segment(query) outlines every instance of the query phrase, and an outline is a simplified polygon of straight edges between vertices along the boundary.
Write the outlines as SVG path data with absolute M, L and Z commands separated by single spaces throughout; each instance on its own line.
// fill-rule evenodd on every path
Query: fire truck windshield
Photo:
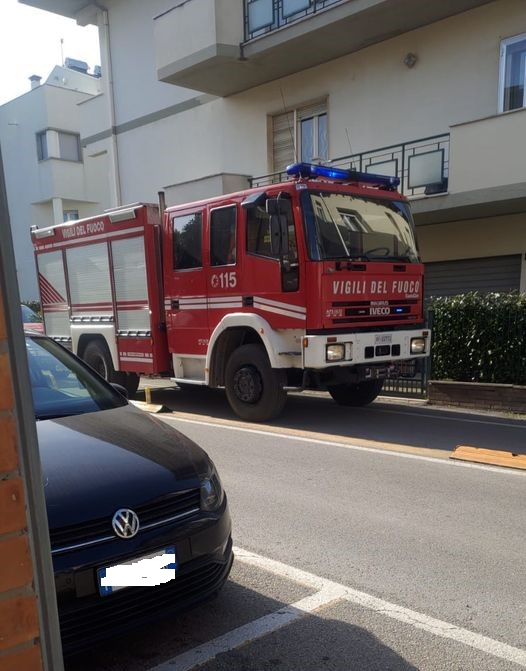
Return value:
M 322 260 L 348 258 L 364 260 L 418 262 L 419 260 L 411 214 L 408 206 L 405 202 L 363 198 L 341 193 L 309 191 L 309 196 L 303 200 L 310 254 L 312 258 Z

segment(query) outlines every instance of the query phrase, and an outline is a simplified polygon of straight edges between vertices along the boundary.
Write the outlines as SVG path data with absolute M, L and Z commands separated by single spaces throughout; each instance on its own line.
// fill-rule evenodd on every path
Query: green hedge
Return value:
M 433 314 L 432 379 L 447 379 L 452 380 L 526 385 L 526 295 L 514 293 L 495 293 L 484 295 L 469 293 L 461 295 L 431 299 L 429 306 Z

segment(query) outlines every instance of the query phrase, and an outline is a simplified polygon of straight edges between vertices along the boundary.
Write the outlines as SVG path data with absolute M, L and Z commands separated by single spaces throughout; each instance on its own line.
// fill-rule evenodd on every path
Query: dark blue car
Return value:
M 44 481 L 63 648 L 66 654 L 82 649 L 93 642 L 166 614 L 186 609 L 217 592 L 228 576 L 233 561 L 230 519 L 226 497 L 214 465 L 205 452 L 189 439 L 160 420 L 130 405 L 125 397 L 64 348 L 45 336 L 26 334 L 26 342 Z M 123 577 L 134 586 L 127 586 L 107 577 L 117 568 L 124 577 L 131 565 L 137 579 Z M 153 559 L 168 573 L 154 573 L 151 561 L 142 561 L 138 570 L 138 561 Z

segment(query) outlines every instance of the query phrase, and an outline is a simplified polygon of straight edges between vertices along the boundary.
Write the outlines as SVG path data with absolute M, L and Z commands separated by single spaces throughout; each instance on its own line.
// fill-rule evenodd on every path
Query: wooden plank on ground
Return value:
M 526 470 L 526 454 L 520 454 L 504 451 L 460 445 L 451 453 L 450 458 L 453 459 L 506 467 Z

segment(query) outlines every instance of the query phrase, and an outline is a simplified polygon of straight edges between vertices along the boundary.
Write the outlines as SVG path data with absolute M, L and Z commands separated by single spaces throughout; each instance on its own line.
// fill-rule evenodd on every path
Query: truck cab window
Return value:
M 247 208 L 247 251 L 250 253 L 273 258 L 277 258 L 271 250 L 270 218 L 264 207 L 260 206 Z M 285 201 L 282 205 L 283 211 L 287 218 L 288 228 L 289 250 L 289 255 L 294 263 L 297 261 L 297 246 L 295 228 L 290 203 Z
M 210 226 L 210 262 L 211 266 L 231 265 L 236 263 L 236 206 L 230 206 L 211 211 Z
M 198 213 L 177 216 L 172 219 L 173 241 L 173 264 L 174 270 L 177 270 L 202 267 L 202 215 L 199 211 Z

